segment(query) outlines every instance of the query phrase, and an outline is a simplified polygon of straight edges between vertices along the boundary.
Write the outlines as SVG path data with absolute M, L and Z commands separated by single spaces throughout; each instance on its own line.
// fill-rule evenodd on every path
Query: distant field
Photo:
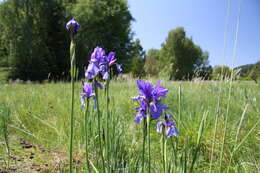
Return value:
M 175 172 L 184 172 L 189 170 L 195 154 L 197 155 L 194 167 L 196 172 L 208 172 L 211 166 L 212 172 L 219 172 L 221 147 L 224 134 L 224 120 L 228 115 L 226 138 L 222 158 L 222 171 L 226 172 L 230 163 L 230 172 L 260 172 L 260 130 L 259 126 L 260 112 L 260 86 L 252 82 L 235 82 L 230 86 L 229 82 L 163 82 L 161 84 L 169 89 L 168 97 L 162 102 L 170 107 L 169 113 L 173 114 L 180 132 L 178 137 L 172 137 L 168 142 L 168 149 L 169 162 Z M 68 161 L 69 118 L 70 102 L 70 83 L 47 83 L 45 84 L 1 84 L 0 97 L 0 104 L 4 104 L 11 108 L 11 123 L 9 124 L 11 153 L 12 157 L 10 163 L 11 167 L 18 172 L 31 172 L 35 171 L 56 172 L 66 170 Z M 111 110 L 111 116 L 109 120 L 110 130 L 113 140 L 110 144 L 111 150 L 111 161 L 114 172 L 135 172 L 140 170 L 142 145 L 142 124 L 134 124 L 136 103 L 129 98 L 138 95 L 135 79 L 127 81 L 112 81 L 110 90 Z M 81 83 L 77 83 L 75 94 L 76 107 L 74 158 L 78 165 L 77 171 L 84 170 L 84 114 L 80 108 L 79 95 L 81 88 Z M 89 123 L 90 133 L 90 161 L 98 170 L 100 165 L 96 147 L 97 140 L 96 115 L 92 108 Z M 157 173 L 160 168 L 160 136 L 155 130 L 155 121 L 151 127 L 152 170 Z M 6 166 L 7 158 L 2 135 L 0 141 L 0 169 Z M 199 128 L 203 115 L 206 116 L 204 130 L 197 153 L 196 148 Z M 105 105 L 104 92 L 101 92 L 100 96 L 103 121 L 105 123 Z M 213 156 L 211 150 L 214 142 Z

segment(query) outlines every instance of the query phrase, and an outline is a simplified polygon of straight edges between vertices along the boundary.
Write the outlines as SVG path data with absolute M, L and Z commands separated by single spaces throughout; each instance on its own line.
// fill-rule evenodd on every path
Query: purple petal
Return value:
M 165 118 L 166 122 L 171 120 L 171 115 L 167 113 L 166 114 Z
M 178 133 L 178 129 L 174 126 L 173 126 L 169 128 L 168 129 L 166 133 L 167 138 L 168 137 L 173 136 L 171 135 L 177 136 L 179 132 Z
M 145 88 L 145 83 L 141 80 L 137 80 L 137 85 L 139 89 L 140 90 L 144 90 Z
M 84 94 L 85 97 L 89 98 L 94 95 L 93 91 L 93 87 L 87 83 L 84 83 L 83 90 L 84 91 L 80 94 Z
M 95 85 L 101 89 L 103 89 L 103 88 L 102 84 L 95 80 Z
M 109 73 L 107 72 L 106 71 L 103 75 L 103 80 L 108 80 L 109 78 Z
M 145 96 L 146 99 L 148 100 L 152 100 L 152 91 L 154 90 L 151 84 L 152 83 L 146 82 L 141 81 L 143 80 L 137 80 L 137 85 L 139 89 L 140 95 Z
M 136 115 L 134 122 L 136 123 L 140 123 L 143 118 L 143 116 L 139 111 Z
M 180 133 L 179 132 L 178 129 L 174 126 L 173 127 L 173 135 L 176 136 Z
M 99 68 L 95 63 L 91 62 L 90 62 L 87 69 L 85 73 L 85 77 L 88 79 L 93 79 L 99 72 L 100 71 Z
M 144 117 L 145 118 L 146 118 L 146 114 L 144 112 L 140 111 L 141 112 L 137 112 L 134 122 L 136 123 L 140 123 Z
M 83 96 L 80 96 L 80 101 L 82 110 L 84 107 L 85 109 L 85 101 Z
M 122 64 L 116 64 L 118 73 L 121 73 L 122 71 Z
M 161 97 L 165 98 L 168 91 L 168 89 L 160 86 L 160 82 L 162 81 L 159 80 L 155 88 L 152 93 L 153 95 L 153 99 L 157 100 Z
M 101 60 L 104 56 L 105 55 L 105 51 L 101 48 L 97 46 L 94 50 L 92 54 L 91 55 L 91 60 L 89 61 L 94 62 L 98 64 L 99 64 Z
M 131 100 L 139 101 L 140 100 L 140 96 L 136 97 L 132 97 Z
M 155 102 L 151 102 L 150 104 L 151 110 L 152 108 L 154 112 L 158 112 L 157 111 L 156 103 Z
M 162 128 L 163 122 L 161 121 L 159 122 L 158 122 L 156 126 L 156 130 L 158 133 L 162 133 Z
M 66 25 L 66 29 L 69 30 L 72 28 L 73 29 L 73 33 L 76 34 L 78 31 L 80 27 L 80 24 L 73 18 L 67 22 Z
M 160 119 L 161 113 L 162 115 L 163 110 L 167 110 L 169 108 L 167 107 L 160 102 L 156 102 L 158 103 L 155 103 L 156 108 L 155 110 L 154 106 L 150 106 L 150 110 L 151 118 L 154 119 Z
M 176 124 L 176 122 L 171 120 L 167 122 L 166 123 L 167 128 L 168 127 L 175 126 Z
M 171 127 L 169 128 L 168 128 L 166 132 L 166 136 L 169 137 L 171 136 L 173 132 L 173 128 Z
M 107 55 L 107 59 L 109 66 L 113 65 L 116 61 L 115 56 L 115 52 L 110 52 L 108 56 Z

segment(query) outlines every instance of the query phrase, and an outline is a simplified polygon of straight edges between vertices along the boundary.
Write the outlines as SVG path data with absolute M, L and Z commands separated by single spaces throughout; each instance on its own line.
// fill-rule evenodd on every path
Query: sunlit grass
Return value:
M 219 112 L 212 166 L 213 173 L 219 170 L 219 160 L 223 135 L 224 119 L 228 102 L 229 88 L 229 82 L 167 82 L 163 81 L 161 85 L 169 88 L 169 93 L 167 98 L 162 102 L 171 107 L 169 111 L 173 116 L 176 121 L 180 132 L 178 137 L 172 137 L 167 143 L 167 150 L 168 162 L 170 166 L 170 171 L 179 172 L 189 172 L 196 150 L 198 135 L 203 115 L 207 114 L 207 118 L 204 122 L 204 130 L 202 134 L 194 168 L 194 172 L 209 171 L 212 145 L 214 140 L 215 117 L 217 112 L 217 108 L 219 88 L 221 85 Z M 0 93 L 1 103 L 7 105 L 11 110 L 12 121 L 9 125 L 11 155 L 26 155 L 27 150 L 21 148 L 19 144 L 20 140 L 25 140 L 35 145 L 47 148 L 57 151 L 57 155 L 61 160 L 61 168 L 68 168 L 66 164 L 68 160 L 66 152 L 68 148 L 69 131 L 70 91 L 70 83 L 47 83 L 45 84 L 2 84 Z M 259 124 L 255 127 L 242 144 L 233 154 L 231 162 L 230 161 L 231 154 L 236 144 L 240 144 L 243 139 L 255 125 L 259 119 L 260 111 L 260 98 L 259 85 L 249 82 L 234 82 L 231 94 L 229 112 L 229 118 L 227 126 L 226 143 L 224 147 L 223 161 L 222 165 L 225 170 L 230 163 L 230 171 L 253 172 L 259 172 L 259 156 L 260 149 L 259 141 Z M 139 93 L 134 79 L 127 81 L 112 81 L 110 85 L 111 109 L 111 124 L 110 128 L 111 141 L 110 150 L 111 166 L 115 172 L 123 170 L 133 172 L 141 169 L 142 139 L 142 127 L 134 123 L 135 111 L 136 103 L 129 99 Z M 84 123 L 84 112 L 80 109 L 79 94 L 81 87 L 81 83 L 76 83 L 75 88 L 75 115 L 74 158 L 83 162 L 78 164 L 78 169 L 85 169 L 84 152 L 85 152 Z M 97 114 L 91 111 L 89 121 L 90 126 L 89 133 L 89 152 L 90 164 L 92 170 L 101 168 L 98 151 Z M 155 129 L 156 122 L 154 120 L 151 124 L 151 169 L 155 172 L 161 170 L 160 136 Z M 54 169 L 54 164 L 50 154 L 38 151 L 37 160 L 32 161 L 41 164 L 45 162 L 49 164 L 49 167 Z M 105 92 L 99 92 L 102 118 L 105 118 Z M 0 158 L 6 154 L 2 136 L 1 135 L 0 154 Z M 179 86 L 181 86 L 181 101 L 179 104 Z M 178 119 L 179 107 L 181 110 L 180 123 Z M 11 160 L 10 166 L 20 163 Z M 6 166 L 4 162 L 0 160 L 0 167 Z M 93 102 L 89 106 L 93 108 Z M 240 121 L 243 114 L 243 122 Z M 46 162 L 45 156 L 49 158 Z M 153 80 L 154 84 L 158 81 Z

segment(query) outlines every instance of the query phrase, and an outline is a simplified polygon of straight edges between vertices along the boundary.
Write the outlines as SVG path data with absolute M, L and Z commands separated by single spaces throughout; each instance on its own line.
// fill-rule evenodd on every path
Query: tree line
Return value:
M 58 80 L 69 79 L 70 62 L 69 57 L 69 35 L 65 28 L 65 24 L 70 18 L 74 17 L 81 25 L 77 38 L 77 48 L 76 52 L 77 62 L 77 71 L 80 78 L 87 65 L 91 53 L 96 46 L 100 46 L 106 50 L 116 52 L 117 62 L 123 65 L 123 72 L 139 78 L 146 76 L 159 77 L 172 80 L 189 80 L 195 77 L 206 79 L 218 79 L 219 73 L 223 72 L 227 77 L 230 73 L 228 67 L 217 67 L 213 68 L 209 63 L 209 53 L 193 42 L 192 38 L 187 37 L 184 27 L 179 27 L 170 31 L 165 41 L 162 45 L 161 49 L 151 49 L 145 52 L 142 47 L 139 39 L 134 39 L 134 33 L 131 28 L 131 24 L 134 20 L 129 10 L 127 0 L 111 0 L 107 1 L 99 0 L 5 0 L 0 5 L 0 67 L 8 68 L 8 78 L 26 80 L 45 80 L 45 79 Z M 258 73 L 252 73 L 252 76 L 257 76 Z M 113 73 L 116 74 L 115 68 Z
M 14 79 L 18 78 L 22 80 L 43 80 L 47 78 L 57 80 L 69 77 L 69 33 L 65 30 L 65 25 L 68 20 L 73 17 L 77 19 L 81 26 L 77 39 L 77 48 L 76 53 L 78 74 L 83 74 L 84 69 L 87 65 L 90 54 L 96 46 L 100 46 L 107 50 L 116 52 L 118 63 L 123 64 L 125 72 L 129 72 L 131 64 L 132 57 L 139 57 L 141 47 L 140 42 L 133 38 L 133 33 L 131 29 L 131 23 L 134 19 L 129 11 L 127 1 L 123 0 L 112 0 L 108 1 L 96 0 L 79 0 L 75 1 L 69 0 L 5 0 L 0 5 L 0 66 L 9 68 L 10 70 L 8 77 Z

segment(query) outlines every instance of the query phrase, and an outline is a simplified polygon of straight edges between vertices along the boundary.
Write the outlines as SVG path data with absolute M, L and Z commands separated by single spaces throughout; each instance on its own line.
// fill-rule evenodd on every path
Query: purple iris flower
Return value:
M 100 89 L 104 89 L 103 88 L 102 84 L 97 81 L 96 79 L 94 82 L 93 88 L 94 86 L 94 85 L 100 88 Z
M 122 71 L 122 64 L 116 64 L 118 73 L 121 73 Z
M 94 50 L 94 52 L 92 53 L 90 61 L 87 69 L 85 73 L 85 77 L 89 79 L 92 79 L 96 77 L 99 73 L 101 74 L 104 80 L 110 79 L 109 78 L 109 67 L 114 64 L 116 60 L 114 52 L 110 52 L 108 56 L 105 55 L 105 51 L 101 48 L 100 47 L 96 47 Z
M 116 52 L 110 52 L 106 59 L 109 66 L 111 66 L 116 62 L 115 53 Z
M 91 53 L 91 57 L 90 61 L 95 63 L 99 64 L 102 58 L 104 59 L 105 55 L 105 50 L 104 50 L 100 47 L 97 46 L 94 50 L 92 54 Z
M 88 79 L 92 79 L 96 77 L 100 70 L 98 65 L 96 63 L 92 62 L 90 62 L 87 69 L 85 73 L 85 77 Z
M 83 109 L 85 106 L 85 100 L 87 100 L 91 97 L 95 95 L 94 91 L 94 87 L 83 81 L 82 80 L 83 89 L 81 93 L 79 94 L 81 94 L 80 99 L 82 107 Z
M 171 119 L 171 115 L 170 114 L 166 114 L 165 117 L 165 121 L 161 121 L 157 123 L 157 131 L 158 133 L 162 133 L 162 127 L 166 128 L 166 134 L 164 134 L 168 137 L 172 136 L 172 135 L 176 136 L 180 133 L 179 132 L 175 125 L 176 125 L 176 122 Z
M 159 80 L 155 88 L 153 88 L 152 84 L 148 82 L 144 82 L 141 80 L 137 80 L 137 85 L 139 89 L 139 96 L 131 99 L 139 101 L 140 105 L 137 109 L 137 112 L 135 120 L 136 123 L 140 123 L 143 118 L 147 118 L 146 117 L 148 110 L 148 108 L 151 116 L 151 119 L 160 119 L 160 117 L 163 111 L 168 109 L 168 107 L 164 105 L 160 102 L 160 98 L 162 97 L 165 98 L 168 91 L 169 90 L 165 88 L 161 86 L 160 87 L 160 82 Z
M 66 29 L 68 30 L 72 30 L 73 31 L 73 35 L 74 37 L 77 33 L 80 27 L 80 24 L 73 18 L 67 22 L 66 25 Z
M 150 105 L 150 110 L 151 118 L 154 119 L 160 119 L 161 113 L 162 115 L 163 110 L 167 110 L 168 108 L 168 107 L 164 105 L 159 101 L 158 101 L 155 103 L 151 102 Z
M 144 100 L 140 100 L 141 103 L 139 107 L 136 108 L 137 112 L 134 122 L 139 123 L 141 122 L 143 118 L 146 118 L 147 110 L 147 105 Z
M 100 71 L 100 65 L 101 59 L 104 59 L 105 53 L 105 52 L 102 48 L 98 47 L 96 47 L 91 55 L 91 58 L 87 69 L 85 73 L 85 77 L 88 79 L 92 79 L 96 77 Z

